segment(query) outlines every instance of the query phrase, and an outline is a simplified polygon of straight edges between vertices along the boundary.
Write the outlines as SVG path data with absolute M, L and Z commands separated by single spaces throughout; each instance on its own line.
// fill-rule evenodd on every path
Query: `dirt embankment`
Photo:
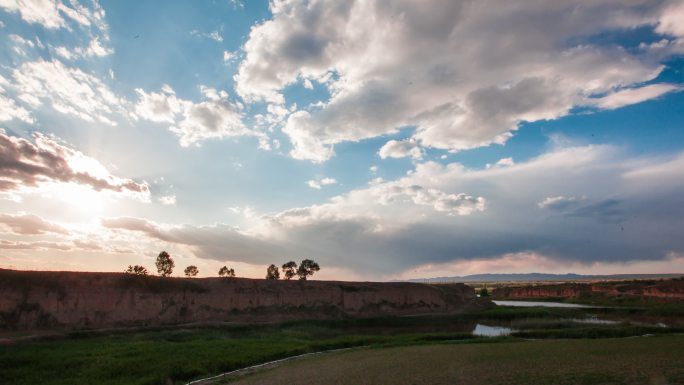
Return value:
M 355 317 L 433 313 L 452 313 L 490 306 L 490 301 L 477 298 L 472 288 L 462 284 L 441 285 L 435 286 L 412 283 L 383 283 L 316 281 L 277 281 L 237 278 L 181 279 L 177 278 L 143 277 L 112 273 L 41 272 L 0 270 L 0 329 L 54 329 L 99 328 L 164 325 L 203 322 L 265 322 L 299 319 Z
M 516 287 L 503 287 L 495 289 L 493 293 L 493 298 L 514 298 L 521 299 L 544 298 L 573 298 L 585 296 L 628 297 L 635 297 L 654 298 L 668 300 L 684 300 L 684 279 L 672 279 L 670 280 L 656 280 L 621 282 L 577 283 L 560 284 Z

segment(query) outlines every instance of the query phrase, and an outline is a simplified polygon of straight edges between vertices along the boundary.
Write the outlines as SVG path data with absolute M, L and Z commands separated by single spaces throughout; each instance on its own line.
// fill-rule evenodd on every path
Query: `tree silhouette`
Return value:
M 155 263 L 157 268 L 158 273 L 163 277 L 167 277 L 171 275 L 175 266 L 175 264 L 173 260 L 170 256 L 166 251 L 162 251 L 158 256 Z
M 230 269 L 225 266 L 224 266 L 219 269 L 218 275 L 222 277 L 235 277 L 235 272 L 233 268 L 230 268 Z
M 278 268 L 278 267 L 273 264 L 271 264 L 267 269 L 266 279 L 272 280 L 276 280 L 280 278 L 280 274 Z
M 126 274 L 141 275 L 147 275 L 148 273 L 147 269 L 145 267 L 138 265 L 134 265 L 136 266 L 129 265 L 126 271 L 125 272 Z
M 294 261 L 290 261 L 282 265 L 282 269 L 286 280 L 290 280 L 292 278 L 296 275 L 297 275 L 297 265 Z
M 198 272 L 199 272 L 198 268 L 194 265 L 189 265 L 191 266 L 186 267 L 184 271 L 184 274 L 188 277 L 193 277 L 197 276 Z
M 312 276 L 315 272 L 321 270 L 318 264 L 312 260 L 308 259 L 304 259 L 300 264 L 296 274 L 299 276 L 299 280 L 306 280 L 308 276 Z

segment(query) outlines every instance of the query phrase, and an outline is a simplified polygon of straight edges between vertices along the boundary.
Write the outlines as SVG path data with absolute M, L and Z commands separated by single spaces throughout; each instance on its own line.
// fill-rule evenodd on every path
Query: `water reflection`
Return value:
M 619 321 L 609 320 L 599 319 L 598 317 L 592 316 L 594 317 L 589 317 L 580 319 L 576 318 L 570 319 L 570 321 L 577 323 L 591 324 L 606 325 L 613 325 L 621 323 Z
M 590 306 L 577 304 L 554 302 L 532 301 L 523 301 L 497 300 L 493 301 L 496 305 L 504 306 L 523 307 L 544 307 L 567 308 L 595 308 L 594 306 Z
M 511 328 L 498 326 L 489 326 L 481 324 L 476 324 L 475 328 L 471 333 L 476 336 L 493 337 L 506 336 L 510 335 L 513 331 Z

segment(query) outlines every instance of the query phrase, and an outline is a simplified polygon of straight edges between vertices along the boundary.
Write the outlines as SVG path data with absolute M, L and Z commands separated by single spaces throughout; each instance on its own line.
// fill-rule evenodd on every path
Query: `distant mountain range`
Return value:
M 653 279 L 683 277 L 684 273 L 676 274 L 625 274 L 603 275 L 584 275 L 571 273 L 567 274 L 522 273 L 524 274 L 479 274 L 462 276 L 442 277 L 415 279 L 406 280 L 410 282 L 437 283 L 444 282 L 499 282 L 522 281 L 577 281 L 600 280 L 621 280 L 644 279 Z

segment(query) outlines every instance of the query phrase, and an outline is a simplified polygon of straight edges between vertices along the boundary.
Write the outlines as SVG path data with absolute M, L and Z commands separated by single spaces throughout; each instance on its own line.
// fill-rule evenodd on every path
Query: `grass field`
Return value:
M 684 335 L 619 339 L 587 340 L 555 340 L 512 342 L 492 344 L 449 344 L 371 349 L 342 352 L 291 361 L 273 369 L 266 369 L 229 383 L 237 385 L 261 384 L 266 385 L 289 385 L 293 383 L 307 385 L 347 384 L 354 385 L 403 384 L 407 385 L 448 384 L 678 384 L 684 384 Z
M 358 336 L 316 335 L 316 330 L 300 330 L 294 327 L 280 330 L 264 329 L 202 329 L 131 333 L 110 336 L 90 337 L 28 343 L 0 347 L 0 384 L 6 385 L 65 384 L 153 384 L 178 383 L 198 377 L 235 369 L 261 362 L 312 351 L 382 342 L 380 338 Z
M 485 351 L 497 352 L 503 346 L 527 348 L 525 344 L 499 344 L 494 342 L 521 340 L 518 338 L 595 338 L 595 346 L 601 347 L 607 341 L 599 338 L 637 336 L 645 334 L 666 333 L 681 345 L 682 339 L 671 333 L 682 333 L 682 329 L 624 323 L 613 325 L 587 325 L 575 323 L 571 319 L 584 317 L 588 309 L 516 308 L 499 307 L 480 312 L 456 315 L 315 321 L 301 321 L 272 325 L 229 326 L 194 328 L 174 328 L 151 330 L 98 333 L 85 331 L 67 334 L 56 338 L 0 345 L 0 384 L 7 385 L 95 384 L 102 385 L 134 384 L 182 384 L 191 380 L 229 371 L 264 362 L 305 353 L 347 347 L 370 346 L 378 348 L 460 342 L 470 345 L 482 345 Z M 476 338 L 470 334 L 476 323 L 509 326 L 518 330 L 513 336 L 501 339 Z M 614 309 L 603 315 L 618 317 L 654 310 L 632 309 Z

